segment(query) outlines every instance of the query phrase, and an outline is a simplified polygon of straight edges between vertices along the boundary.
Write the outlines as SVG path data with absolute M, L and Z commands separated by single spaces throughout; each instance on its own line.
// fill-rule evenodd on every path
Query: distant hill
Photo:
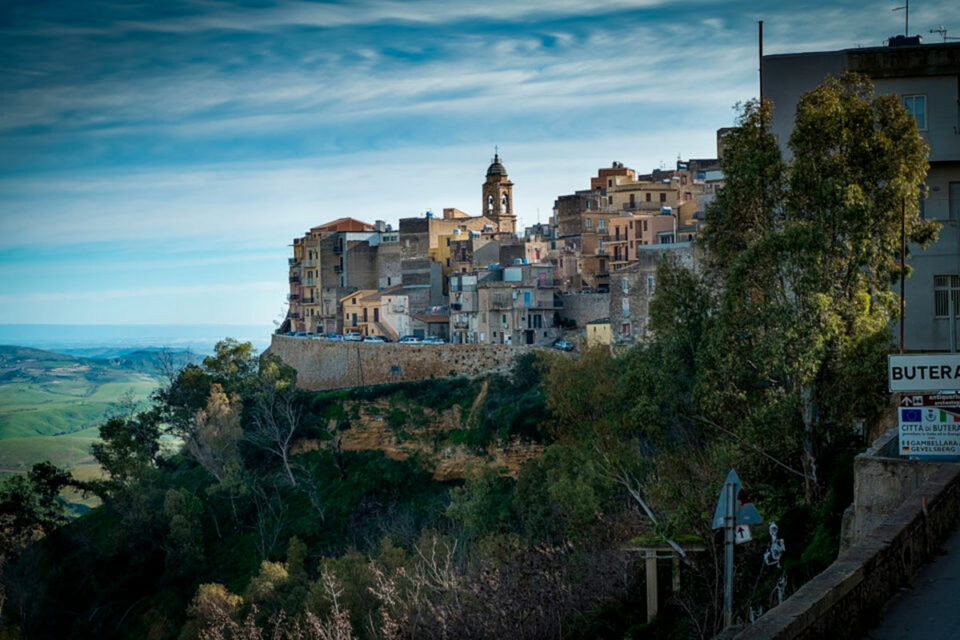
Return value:
M 127 370 L 158 374 L 164 374 L 167 368 L 179 369 L 188 364 L 198 364 L 203 361 L 203 356 L 187 351 L 179 351 L 150 348 L 124 352 L 109 356 L 102 356 L 91 359 L 101 363 Z
M 88 446 L 98 437 L 97 427 L 109 417 L 128 410 L 131 402 L 142 409 L 163 379 L 162 359 L 168 360 L 175 369 L 202 360 L 202 356 L 185 351 L 168 351 L 160 349 L 133 349 L 94 358 L 11 345 L 0 345 L 0 474 L 26 470 L 35 462 L 48 459 L 68 467 L 92 464 Z

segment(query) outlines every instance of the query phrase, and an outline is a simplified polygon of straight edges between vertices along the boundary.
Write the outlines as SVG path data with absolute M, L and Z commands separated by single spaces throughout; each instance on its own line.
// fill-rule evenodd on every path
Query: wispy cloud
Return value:
M 284 260 L 288 239 L 324 219 L 342 215 L 391 221 L 446 206 L 476 211 L 482 174 L 493 145 L 499 144 L 516 187 L 515 202 L 523 224 L 546 218 L 557 195 L 586 187 L 591 173 L 615 159 L 645 171 L 683 156 L 713 156 L 716 128 L 732 124 L 732 104 L 756 95 L 756 20 L 764 20 L 767 53 L 875 45 L 901 29 L 902 16 L 876 0 L 836 3 L 814 0 L 775 5 L 711 0 L 623 0 L 473 3 L 432 0 L 275 1 L 250 5 L 222 0 L 171 0 L 160 6 L 151 0 L 70 2 L 62 1 L 0 5 L 0 295 L 0 322 L 59 316 L 68 300 L 72 317 L 174 318 L 176 310 L 222 322 L 264 320 L 282 300 Z M 928 0 L 910 13 L 920 33 L 958 17 L 954 0 Z M 247 282 L 260 283 L 250 296 L 230 287 Z M 71 294 L 59 279 L 67 272 L 76 280 Z M 138 309 L 123 303 L 137 295 Z

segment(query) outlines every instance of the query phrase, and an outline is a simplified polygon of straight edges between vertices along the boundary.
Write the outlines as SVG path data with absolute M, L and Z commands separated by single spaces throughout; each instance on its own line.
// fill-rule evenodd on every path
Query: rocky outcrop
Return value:
M 477 398 L 466 412 L 458 405 L 440 412 L 417 405 L 391 403 L 385 400 L 349 402 L 344 405 L 345 413 L 350 416 L 349 428 L 338 431 L 335 420 L 328 427 L 343 451 L 381 451 L 390 459 L 403 460 L 415 455 L 432 473 L 435 481 L 463 480 L 471 468 L 479 464 L 503 468 L 507 474 L 516 477 L 523 463 L 540 455 L 544 449 L 542 445 L 515 440 L 504 445 L 496 441 L 480 452 L 462 442 L 471 421 L 469 417 L 483 406 L 482 398 L 486 391 L 485 383 Z M 293 453 L 302 453 L 327 445 L 313 440 L 301 440 L 294 446 Z

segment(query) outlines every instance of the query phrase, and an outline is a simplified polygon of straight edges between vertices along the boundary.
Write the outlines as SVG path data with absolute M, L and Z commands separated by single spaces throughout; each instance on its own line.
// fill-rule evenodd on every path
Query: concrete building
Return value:
M 905 348 L 911 351 L 948 350 L 951 342 L 948 300 L 952 291 L 956 311 L 960 311 L 960 43 L 919 44 L 919 37 L 890 39 L 892 46 L 764 56 L 762 67 L 764 95 L 775 105 L 770 129 L 777 137 L 785 157 L 789 158 L 791 151 L 786 146 L 793 128 L 797 103 L 802 94 L 820 85 L 828 74 L 836 75 L 845 70 L 861 73 L 872 78 L 877 93 L 898 95 L 916 120 L 919 131 L 930 144 L 929 169 L 925 185 L 928 196 L 921 204 L 921 214 L 942 224 L 939 241 L 926 250 L 911 245 L 909 261 L 914 273 L 906 282 L 905 301 Z
M 612 343 L 610 318 L 602 318 L 586 323 L 585 340 L 587 348 L 602 347 L 609 347 Z

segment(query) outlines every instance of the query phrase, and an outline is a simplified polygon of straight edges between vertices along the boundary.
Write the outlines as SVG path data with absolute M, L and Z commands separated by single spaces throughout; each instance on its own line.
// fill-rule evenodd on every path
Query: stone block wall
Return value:
M 960 518 L 960 464 L 943 464 L 902 504 L 871 531 L 844 553 L 826 570 L 804 585 L 781 605 L 768 612 L 752 625 L 734 636 L 737 640 L 860 639 L 874 625 L 883 606 L 901 587 L 909 585 L 924 563 L 937 553 L 941 544 L 952 532 Z
M 583 328 L 588 322 L 608 317 L 610 312 L 610 293 L 584 292 L 586 293 L 573 293 L 561 296 L 563 307 L 557 311 L 562 318 L 575 320 L 577 328 Z
M 298 372 L 297 387 L 310 390 L 327 390 L 423 379 L 462 376 L 474 376 L 488 373 L 509 371 L 515 358 L 530 351 L 533 347 L 494 345 L 428 345 L 385 343 L 334 342 L 274 335 L 267 353 L 274 353 Z
M 942 465 L 936 462 L 900 458 L 898 454 L 898 427 L 893 427 L 876 440 L 867 451 L 857 456 L 855 460 L 853 519 L 849 536 L 844 536 L 853 544 L 875 528 L 890 513 L 902 504 L 906 498 L 918 490 Z

